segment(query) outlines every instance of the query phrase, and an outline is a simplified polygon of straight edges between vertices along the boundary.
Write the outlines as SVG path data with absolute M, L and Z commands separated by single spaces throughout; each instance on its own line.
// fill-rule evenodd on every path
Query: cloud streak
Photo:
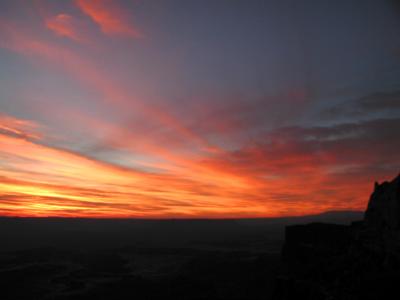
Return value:
M 21 138 L 26 139 L 34 140 L 38 140 L 42 139 L 42 135 L 39 131 L 39 125 L 32 121 L 21 119 L 16 118 L 11 116 L 0 113 L 0 134 L 7 135 Z
M 47 18 L 45 22 L 46 27 L 57 35 L 63 37 L 69 38 L 77 42 L 81 43 L 88 42 L 81 32 L 83 31 L 82 26 L 79 25 L 76 19 L 72 16 L 68 14 L 61 13 L 54 16 Z
M 100 28 L 103 33 L 107 35 L 120 35 L 129 37 L 134 38 L 138 38 L 142 37 L 142 33 L 128 21 L 128 18 L 121 7 L 118 6 L 117 1 L 101 0 L 92 1 L 88 0 L 76 0 L 75 2 L 77 6 L 81 9 L 83 13 L 89 16 Z

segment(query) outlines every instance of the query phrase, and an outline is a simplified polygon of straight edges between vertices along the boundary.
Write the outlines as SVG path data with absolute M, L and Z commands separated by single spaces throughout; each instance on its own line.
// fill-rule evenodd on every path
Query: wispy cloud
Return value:
M 41 139 L 42 135 L 39 131 L 39 125 L 32 121 L 28 120 L 20 119 L 7 115 L 0 113 L 0 133 L 6 135 L 13 136 L 26 139 L 37 140 Z
M 167 111 L 156 106 L 147 104 L 144 100 L 137 97 L 127 92 L 125 88 L 122 86 L 106 73 L 97 68 L 96 63 L 88 57 L 83 57 L 71 49 L 63 47 L 50 41 L 45 40 L 39 35 L 32 31 L 28 32 L 20 27 L 17 23 L 3 20 L 3 41 L 0 41 L 0 46 L 35 59 L 38 57 L 44 60 L 51 65 L 58 65 L 64 70 L 70 73 L 74 78 L 79 80 L 102 95 L 103 102 L 105 102 L 114 110 L 126 111 L 135 110 L 143 114 L 150 122 L 162 125 L 189 141 L 205 149 L 213 147 L 206 140 L 192 131 L 179 120 Z
M 111 35 L 120 35 L 135 38 L 143 37 L 139 29 L 132 25 L 126 13 L 123 8 L 118 5 L 118 1 L 100 0 L 93 1 L 89 0 L 75 0 L 76 4 L 82 11 L 84 13 L 90 17 L 94 22 L 98 24 L 104 34 Z
M 377 113 L 378 115 L 383 113 L 388 114 L 400 114 L 400 94 L 399 90 L 394 92 L 380 93 L 375 93 L 359 98 L 341 103 L 327 109 L 322 113 L 322 117 L 326 117 L 334 119 L 344 117 L 370 117 L 376 117 Z
M 78 22 L 72 15 L 60 13 L 60 14 L 55 15 L 46 19 L 45 23 L 48 29 L 54 32 L 56 35 L 69 38 L 77 42 L 87 42 L 87 40 L 82 33 L 85 30 L 80 26 L 79 26 Z

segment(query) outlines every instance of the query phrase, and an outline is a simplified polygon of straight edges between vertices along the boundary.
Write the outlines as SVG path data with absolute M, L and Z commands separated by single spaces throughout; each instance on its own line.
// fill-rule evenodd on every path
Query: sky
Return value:
M 43 216 L 119 218 L 236 218 L 294 216 L 334 210 L 364 210 L 375 181 L 389 180 L 400 173 L 400 2 L 391 0 L 339 1 L 284 0 L 220 1 L 162 0 L 71 0 L 67 1 L 33 0 L 5 0 L 0 2 L 0 216 Z

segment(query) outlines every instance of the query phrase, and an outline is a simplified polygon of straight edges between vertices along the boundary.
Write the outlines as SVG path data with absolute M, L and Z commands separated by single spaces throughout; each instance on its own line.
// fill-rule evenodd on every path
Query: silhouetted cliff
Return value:
M 295 299 L 379 299 L 392 293 L 397 293 L 400 282 L 400 175 L 392 181 L 380 184 L 376 183 L 374 191 L 371 196 L 363 221 L 353 222 L 350 226 L 318 223 L 288 226 L 285 232 L 285 241 L 282 251 L 282 269 L 276 283 L 274 300 Z

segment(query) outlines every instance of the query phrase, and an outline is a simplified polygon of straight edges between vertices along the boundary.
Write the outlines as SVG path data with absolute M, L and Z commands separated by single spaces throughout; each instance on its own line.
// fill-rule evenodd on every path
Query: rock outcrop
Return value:
M 391 182 L 375 183 L 375 189 L 371 196 L 365 216 L 364 220 L 366 225 L 370 228 L 375 229 L 381 232 L 399 232 L 400 230 L 400 175 Z
M 385 263 L 389 265 L 394 263 L 399 264 L 400 262 L 400 175 L 391 182 L 385 182 L 381 184 L 376 183 L 374 192 L 372 193 L 364 219 L 364 227 L 359 239 L 362 241 L 372 249 L 384 253 L 386 259 Z
M 297 299 L 383 299 L 385 295 L 397 292 L 400 281 L 400 175 L 392 181 L 380 184 L 376 183 L 363 220 L 355 222 L 348 226 L 332 224 L 315 223 L 311 224 L 287 226 L 285 236 L 285 242 L 282 252 L 282 271 L 277 279 L 274 300 Z

